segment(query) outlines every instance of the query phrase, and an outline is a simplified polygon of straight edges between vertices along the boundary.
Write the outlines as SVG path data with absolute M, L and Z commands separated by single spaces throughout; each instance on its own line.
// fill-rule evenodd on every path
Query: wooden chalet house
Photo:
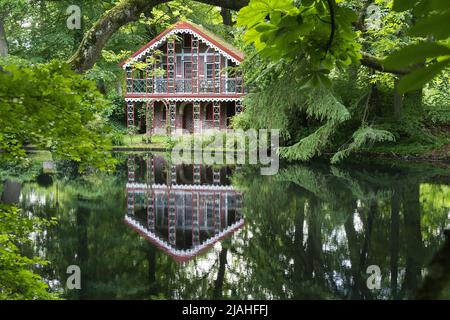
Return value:
M 126 91 L 125 95 L 127 116 L 127 126 L 138 126 L 141 132 L 161 134 L 198 134 L 213 130 L 225 130 L 229 127 L 231 118 L 242 111 L 242 99 L 245 93 L 243 78 L 233 67 L 240 65 L 244 58 L 244 54 L 220 38 L 198 25 L 188 22 L 179 22 L 164 31 L 125 61 L 121 63 L 126 75 Z M 144 108 L 145 112 L 137 112 L 138 108 Z M 143 118 L 137 115 L 144 114 Z
M 244 226 L 244 221 L 242 211 L 242 195 L 230 185 L 229 177 L 232 169 L 223 168 L 219 169 L 201 165 L 172 165 L 160 156 L 149 155 L 146 160 L 136 160 L 135 156 L 130 155 L 128 159 L 128 181 L 126 186 L 127 198 L 127 209 L 124 220 L 125 223 L 147 240 L 179 262 L 186 262 L 203 253 L 225 238 L 229 237 Z

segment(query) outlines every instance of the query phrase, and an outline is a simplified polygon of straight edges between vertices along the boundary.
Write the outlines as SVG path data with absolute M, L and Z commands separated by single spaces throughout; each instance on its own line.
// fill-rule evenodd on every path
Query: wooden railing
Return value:
M 194 93 L 203 94 L 238 94 L 247 93 L 247 92 L 243 85 L 243 78 L 223 78 L 219 81 L 215 81 L 211 79 L 206 80 L 202 79 L 198 80 L 198 90 L 193 92 L 193 79 L 174 79 L 175 87 L 175 94 L 180 94 L 189 93 L 196 94 Z M 147 89 L 147 81 L 144 79 L 134 79 L 133 81 L 132 92 L 131 90 L 131 86 L 128 86 L 127 93 L 152 94 L 164 94 L 168 93 L 168 79 L 152 79 L 153 86 Z

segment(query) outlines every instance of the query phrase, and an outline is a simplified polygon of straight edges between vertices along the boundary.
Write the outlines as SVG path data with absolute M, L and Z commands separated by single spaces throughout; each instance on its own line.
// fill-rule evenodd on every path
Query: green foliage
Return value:
M 29 67 L 33 64 L 28 60 L 24 59 L 17 56 L 11 55 L 7 55 L 9 56 L 0 57 L 0 66 L 9 65 L 14 65 L 22 67 Z
M 110 138 L 113 145 L 116 146 L 123 146 L 125 142 L 124 135 L 127 133 L 123 130 L 113 129 L 109 135 Z
M 245 26 L 247 30 L 244 37 L 245 42 L 249 44 L 253 43 L 256 49 L 263 58 L 270 58 L 275 61 L 283 58 L 290 60 L 303 61 L 305 65 L 302 77 L 303 85 L 314 87 L 330 84 L 327 75 L 335 67 L 344 68 L 352 63 L 357 63 L 361 56 L 359 52 L 360 46 L 355 40 L 357 35 L 351 24 L 356 21 L 357 15 L 350 9 L 344 6 L 339 6 L 333 1 L 316 0 L 310 1 L 302 1 L 299 5 L 295 5 L 294 1 L 288 0 L 279 1 L 271 0 L 251 0 L 248 6 L 243 8 L 239 13 L 237 21 L 239 26 Z
M 321 155 L 327 146 L 329 146 L 333 136 L 341 123 L 346 121 L 350 118 L 350 114 L 346 107 L 328 90 L 320 90 L 318 89 L 303 93 L 308 96 L 305 112 L 307 116 L 326 123 L 313 133 L 303 138 L 295 145 L 281 149 L 279 154 L 290 160 L 300 160 L 304 161 L 312 159 L 313 157 Z
M 403 77 L 399 83 L 398 87 L 399 93 L 404 93 L 410 91 L 421 89 L 425 84 L 429 82 L 438 75 L 446 68 L 450 65 L 450 58 L 441 61 L 413 71 L 407 75 Z
M 349 145 L 335 153 L 331 159 L 331 163 L 336 163 L 347 157 L 354 151 L 359 150 L 365 147 L 372 145 L 377 142 L 394 142 L 395 138 L 393 134 L 389 131 L 376 129 L 372 127 L 368 126 L 364 126 L 359 129 L 353 133 L 352 140 L 353 140 Z
M 441 107 L 443 106 L 439 107 L 431 107 L 426 110 L 427 112 L 427 117 L 429 121 L 433 124 L 438 125 L 450 125 L 450 111 L 448 107 L 447 106 Z
M 20 246 L 31 243 L 30 236 L 31 232 L 40 232 L 45 228 L 51 226 L 54 222 L 44 220 L 31 216 L 23 215 L 18 208 L 0 205 L 0 300 L 10 299 L 15 300 L 56 299 L 58 298 L 57 294 L 49 292 L 48 286 L 39 275 L 32 270 L 45 265 L 49 263 L 37 257 L 29 258 L 21 254 Z
M 84 31 L 91 27 L 104 12 L 116 4 L 117 0 L 90 1 L 76 0 L 42 1 L 40 0 L 1 0 L 8 4 L 13 11 L 8 12 L 5 22 L 5 28 L 6 34 L 10 48 L 10 53 L 34 62 L 47 62 L 53 59 L 65 60 L 69 58 L 78 46 Z M 66 23 L 68 16 L 65 11 L 71 5 L 77 5 L 81 7 L 82 19 L 82 30 L 71 30 L 67 27 Z
M 84 163 L 84 165 L 94 165 L 102 169 L 109 169 L 112 165 L 109 142 L 104 137 L 107 129 L 98 115 L 107 103 L 97 91 L 94 83 L 73 72 L 67 65 L 55 61 L 48 64 L 29 67 L 18 67 L 14 65 L 8 65 L 0 73 L 0 149 L 4 150 L 2 157 L 17 160 L 25 156 L 23 145 L 32 144 L 42 148 L 50 148 L 56 156 Z
M 413 44 L 406 47 L 403 50 L 395 52 L 388 57 L 384 62 L 384 65 L 389 68 L 404 68 L 415 64 L 424 62 L 428 58 L 437 58 L 437 57 L 450 55 L 450 47 L 431 42 L 423 42 L 421 43 Z
M 276 177 L 264 177 L 259 175 L 257 169 L 245 167 L 233 176 L 233 184 L 245 193 L 246 201 L 244 211 L 250 241 L 241 250 L 255 262 L 250 265 L 255 268 L 244 287 L 244 293 L 251 287 L 252 297 L 265 298 L 269 295 L 273 298 L 294 299 L 338 297 L 342 299 L 356 298 L 363 299 L 399 299 L 417 288 L 408 287 L 403 277 L 398 277 L 396 283 L 405 289 L 402 293 L 396 290 L 397 286 L 390 286 L 389 278 L 381 285 L 387 290 L 367 291 L 365 268 L 361 269 L 360 251 L 367 244 L 364 240 L 370 232 L 371 239 L 366 262 L 377 261 L 387 273 L 391 272 L 389 261 L 393 257 L 388 253 L 393 237 L 399 234 L 400 247 L 397 267 L 402 269 L 408 259 L 426 264 L 430 257 L 430 251 L 416 250 L 421 247 L 417 242 L 429 243 L 426 247 L 438 249 L 442 239 L 441 233 L 447 220 L 448 201 L 444 200 L 448 190 L 442 192 L 437 185 L 433 196 L 427 189 L 422 191 L 423 182 L 444 173 L 445 169 L 433 168 L 403 168 L 389 165 L 383 164 L 367 166 L 367 164 L 330 166 L 317 162 L 310 164 L 296 164 L 282 168 Z M 419 188 L 420 184 L 420 204 L 416 210 L 409 210 L 407 215 L 402 209 L 398 214 L 402 222 L 398 233 L 389 228 L 396 214 L 391 205 L 397 195 L 405 203 L 413 201 L 419 204 L 418 195 L 411 194 L 410 187 Z M 338 280 L 350 279 L 351 290 L 338 286 L 329 286 L 329 268 L 341 275 Z M 351 263 L 346 265 L 342 263 L 343 256 Z M 354 221 L 360 217 L 359 229 Z M 408 220 L 412 216 L 418 217 L 414 221 Z M 336 237 L 336 229 L 341 234 Z M 429 226 L 434 226 L 434 231 Z
M 371 71 L 353 64 L 344 70 L 336 64 L 326 68 L 321 65 L 315 68 L 308 54 L 304 54 L 304 49 L 295 48 L 292 57 L 286 54 L 281 57 L 275 55 L 265 59 L 263 48 L 275 50 L 288 44 L 277 43 L 275 39 L 270 39 L 265 43 L 259 43 L 263 33 L 270 32 L 265 25 L 271 25 L 270 12 L 281 12 L 286 16 L 304 6 L 318 6 L 320 1 L 307 1 L 298 6 L 293 2 L 287 1 L 274 4 L 266 1 L 251 1 L 249 7 L 241 10 L 243 16 L 242 23 L 247 29 L 244 39 L 254 44 L 255 49 L 247 47 L 248 57 L 244 65 L 247 81 L 254 88 L 244 101 L 247 110 L 233 122 L 234 127 L 280 129 L 282 138 L 281 156 L 291 160 L 308 160 L 323 154 L 335 154 L 333 162 L 342 160 L 354 152 L 388 149 L 392 151 L 396 144 L 407 144 L 410 151 L 417 153 L 441 146 L 444 140 L 435 135 L 434 124 L 445 123 L 449 109 L 448 73 L 441 73 L 423 89 L 423 99 L 420 93 L 408 95 L 403 99 L 401 121 L 394 116 L 394 75 Z M 376 56 L 388 56 L 398 47 L 412 47 L 415 54 L 395 53 L 384 61 L 386 67 L 402 70 L 415 66 L 415 70 L 403 80 L 398 89 L 405 89 L 405 84 L 412 83 L 411 88 L 420 88 L 435 75 L 427 69 L 423 71 L 419 66 L 421 62 L 427 62 L 426 67 L 439 69 L 441 63 L 435 59 L 449 53 L 448 46 L 443 42 L 419 42 L 406 34 L 411 22 L 411 13 L 392 11 L 392 0 L 380 0 L 371 5 L 375 13 L 368 12 L 361 26 L 362 31 L 356 40 L 365 51 Z M 362 15 L 363 6 L 360 2 L 340 1 L 335 6 L 348 7 Z M 325 48 L 314 43 L 318 56 Z M 253 10 L 249 9 L 253 2 Z
M 329 142 L 335 129 L 334 125 L 332 123 L 328 123 L 318 129 L 313 133 L 300 140 L 300 141 L 292 146 L 288 147 L 280 148 L 280 155 L 285 158 L 289 160 L 294 160 L 307 161 L 312 159 L 313 157 L 321 155 L 326 147 L 330 144 Z
M 357 14 L 351 6 L 351 1 L 334 1 L 317 0 L 296 2 L 288 0 L 279 1 L 251 0 L 248 6 L 240 10 L 238 17 L 238 25 L 246 27 L 245 43 L 252 44 L 263 58 L 270 58 L 275 61 L 284 58 L 304 62 L 304 71 L 300 83 L 309 87 L 331 86 L 328 74 L 335 68 L 343 69 L 351 64 L 359 64 L 361 44 L 353 25 L 357 20 Z M 384 62 L 386 67 L 397 69 L 404 67 L 413 68 L 411 73 L 401 79 L 398 92 L 403 93 L 421 88 L 448 67 L 450 63 L 448 40 L 449 36 L 448 28 L 442 28 L 450 18 L 449 3 L 443 0 L 424 1 L 426 0 L 407 1 L 397 0 L 392 7 L 397 11 L 403 11 L 413 8 L 413 14 L 418 18 L 407 34 L 412 37 L 431 37 L 440 43 L 420 43 L 407 46 L 392 55 Z M 390 27 L 396 28 L 403 22 L 392 20 Z M 377 1 L 378 5 L 389 5 L 389 1 Z M 423 66 L 417 67 L 416 63 L 423 63 Z M 382 43 L 389 43 L 385 39 L 381 39 Z M 393 31 L 384 26 L 383 30 Z M 367 30 L 369 36 L 372 31 Z
M 405 11 L 411 9 L 413 14 L 417 19 L 409 30 L 408 34 L 413 37 L 427 38 L 428 41 L 438 41 L 435 43 L 422 43 L 406 46 L 386 59 L 385 66 L 392 66 L 396 65 L 414 67 L 411 73 L 402 78 L 399 84 L 399 91 L 402 93 L 415 90 L 422 87 L 450 66 L 450 47 L 448 41 L 450 38 L 450 29 L 445 27 L 450 19 L 450 7 L 447 0 L 414 0 L 410 1 L 402 0 L 394 0 L 393 9 L 397 11 Z M 419 63 L 418 68 L 413 65 Z
M 10 179 L 21 182 L 34 180 L 38 175 L 42 173 L 43 169 L 43 161 L 52 161 L 51 153 L 47 151 L 37 151 L 37 152 L 29 154 L 27 158 L 23 161 L 19 163 L 14 162 L 10 162 L 0 161 L 0 181 L 5 181 Z M 4 187 L 0 185 L 0 193 L 2 187 Z
M 104 111 L 103 116 L 107 119 L 109 123 L 115 126 L 124 128 L 126 124 L 125 122 L 126 116 L 125 107 L 126 103 L 124 97 L 115 93 L 108 95 L 108 99 L 111 103 L 107 105 Z

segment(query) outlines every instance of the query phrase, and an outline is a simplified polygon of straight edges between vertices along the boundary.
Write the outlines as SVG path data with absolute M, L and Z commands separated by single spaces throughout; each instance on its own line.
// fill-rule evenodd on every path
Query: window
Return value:
M 192 44 L 191 39 L 191 35 L 189 34 L 184 34 L 183 37 L 183 47 L 186 48 L 191 48 Z
M 214 78 L 214 73 L 216 78 L 218 78 L 220 75 L 220 69 L 218 68 L 214 68 L 214 63 L 207 63 L 206 66 L 206 78 L 209 79 L 209 80 Z
M 212 104 L 209 104 L 205 105 L 206 112 L 205 115 L 205 120 L 213 120 L 213 106 Z
M 193 72 L 192 66 L 192 62 L 184 62 L 184 79 L 192 79 L 192 70 Z
M 213 79 L 213 74 L 214 64 L 212 63 L 207 63 L 206 66 L 206 78 L 209 79 Z

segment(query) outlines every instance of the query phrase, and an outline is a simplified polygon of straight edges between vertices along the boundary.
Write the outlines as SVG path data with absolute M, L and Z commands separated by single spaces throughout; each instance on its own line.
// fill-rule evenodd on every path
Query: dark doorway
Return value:
M 187 104 L 189 105 L 184 106 L 183 119 L 183 129 L 190 133 L 192 133 L 194 132 L 193 119 L 193 105 L 191 104 Z
M 227 114 L 226 123 L 227 128 L 230 128 L 231 126 L 231 120 L 236 114 L 235 104 L 233 103 L 227 103 L 226 106 L 226 110 Z

